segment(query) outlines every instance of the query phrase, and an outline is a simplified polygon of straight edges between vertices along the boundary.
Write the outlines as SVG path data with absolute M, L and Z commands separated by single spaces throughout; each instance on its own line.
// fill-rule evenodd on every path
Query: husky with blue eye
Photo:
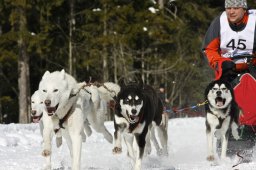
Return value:
M 206 132 L 208 144 L 208 152 L 207 161 L 214 161 L 214 151 L 216 151 L 216 145 L 214 145 L 214 136 L 221 140 L 221 159 L 225 159 L 227 150 L 228 142 L 228 131 L 231 130 L 233 136 L 237 141 L 239 138 L 238 131 L 238 127 L 239 109 L 237 104 L 234 98 L 233 89 L 229 83 L 221 80 L 217 80 L 210 83 L 207 87 L 205 91 L 205 99 L 209 102 L 205 105 L 206 115 Z
M 114 145 L 113 154 L 120 153 L 122 150 L 121 137 L 122 134 L 127 147 L 128 152 L 128 156 L 132 158 L 134 162 L 134 169 L 138 170 L 141 169 L 141 163 L 144 153 L 149 154 L 151 150 L 150 139 L 152 139 L 150 134 L 156 129 L 158 130 L 158 134 L 163 153 L 167 154 L 167 130 L 162 123 L 163 106 L 161 101 L 154 89 L 148 85 L 133 83 L 127 84 L 129 85 L 121 84 L 121 89 L 116 98 L 116 103 L 114 121 L 114 126 L 115 130 L 114 135 Z

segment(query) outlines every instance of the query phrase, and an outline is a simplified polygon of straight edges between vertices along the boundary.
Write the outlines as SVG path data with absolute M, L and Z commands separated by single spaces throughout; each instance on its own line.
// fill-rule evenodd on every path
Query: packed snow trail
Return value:
M 249 163 L 243 163 L 232 168 L 232 166 L 236 164 L 237 160 L 233 159 L 228 159 L 223 161 L 217 160 L 214 162 L 208 162 L 206 159 L 207 151 L 205 129 L 205 118 L 201 117 L 196 118 L 182 118 L 170 119 L 168 131 L 169 157 L 158 157 L 154 148 L 152 149 L 152 153 L 142 161 L 142 169 L 145 170 L 233 170 L 237 169 L 242 170 L 256 170 L 256 157 L 254 152 L 253 157 L 253 161 Z M 42 139 L 38 124 L 11 124 L 7 125 L 0 125 L 0 170 L 42 170 L 44 163 L 44 159 L 41 155 L 42 149 Z M 113 145 L 109 144 L 102 135 L 93 131 L 93 134 L 83 143 L 81 167 L 82 170 L 132 170 L 132 165 L 131 160 L 127 156 L 125 144 L 123 146 L 123 152 L 119 155 L 113 155 L 112 152 Z M 53 145 L 52 168 L 56 170 L 65 169 L 70 169 L 70 158 L 68 149 L 64 140 L 63 144 L 60 148 L 56 148 L 55 141 L 53 137 L 52 147 Z M 105 124 L 112 134 L 114 130 L 113 122 L 106 122 Z

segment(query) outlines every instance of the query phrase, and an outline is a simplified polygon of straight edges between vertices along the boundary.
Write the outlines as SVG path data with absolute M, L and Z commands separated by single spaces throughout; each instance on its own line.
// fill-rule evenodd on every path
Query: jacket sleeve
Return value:
M 225 58 L 220 55 L 220 15 L 214 19 L 208 29 L 205 36 L 203 44 L 202 51 L 205 57 L 206 57 L 211 68 L 214 69 L 215 73 L 215 78 L 218 79 L 220 78 L 222 74 L 222 70 L 221 66 L 223 61 L 230 60 L 229 58 Z

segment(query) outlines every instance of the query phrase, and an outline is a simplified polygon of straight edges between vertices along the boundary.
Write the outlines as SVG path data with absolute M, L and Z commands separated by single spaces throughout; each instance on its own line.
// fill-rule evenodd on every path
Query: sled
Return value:
M 251 55 L 245 55 L 241 56 L 242 55 L 231 58 L 233 59 L 243 59 L 247 61 L 247 65 L 249 72 L 239 73 L 237 78 L 231 83 L 234 83 L 234 93 L 235 99 L 241 111 L 239 122 L 240 122 L 240 125 L 250 125 L 248 126 L 256 125 L 256 74 L 256 68 L 252 63 L 252 59 L 255 57 Z M 255 131 L 256 133 L 256 128 Z
M 238 77 L 234 80 L 231 83 L 233 87 L 234 91 L 234 96 L 240 110 L 239 121 L 240 126 L 238 130 L 241 137 L 242 138 L 236 141 L 230 133 L 229 137 L 229 141 L 228 146 L 227 155 L 232 156 L 236 156 L 240 154 L 238 153 L 243 153 L 241 157 L 243 158 L 242 162 L 250 162 L 252 155 L 253 150 L 252 149 L 255 144 L 253 140 L 256 136 L 255 137 L 256 131 L 256 127 L 253 135 L 250 128 L 254 128 L 256 124 L 256 67 L 253 66 L 252 59 L 255 57 L 251 55 L 239 55 L 241 56 L 236 56 L 232 58 L 232 60 L 243 59 L 247 61 L 246 66 L 248 71 L 242 71 L 238 72 Z

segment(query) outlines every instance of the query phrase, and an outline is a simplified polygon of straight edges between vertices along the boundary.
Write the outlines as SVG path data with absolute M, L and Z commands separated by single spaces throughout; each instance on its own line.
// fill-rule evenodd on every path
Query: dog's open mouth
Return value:
M 32 117 L 32 121 L 35 123 L 39 123 L 40 120 L 42 116 L 42 114 L 39 116 L 30 116 Z
M 216 106 L 221 107 L 225 105 L 226 99 L 219 97 L 218 96 L 215 100 L 215 102 Z
M 47 111 L 49 116 L 51 116 L 55 113 L 58 108 L 58 104 L 59 105 L 58 103 L 55 107 L 46 107 Z
M 128 114 L 128 111 L 126 111 L 127 116 L 129 123 L 133 124 L 134 123 L 138 122 L 139 120 L 139 116 L 133 115 Z

